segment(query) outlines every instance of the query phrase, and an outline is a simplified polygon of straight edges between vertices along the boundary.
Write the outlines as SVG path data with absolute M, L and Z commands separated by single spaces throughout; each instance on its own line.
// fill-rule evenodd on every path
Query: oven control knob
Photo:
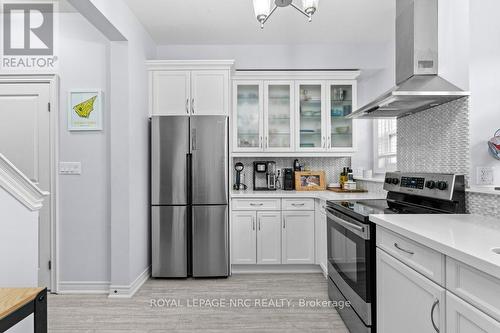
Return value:
M 397 178 L 392 178 L 392 184 L 395 185 L 399 184 L 399 179 Z
M 427 181 L 425 185 L 426 187 L 426 188 L 430 189 L 434 189 L 436 186 L 436 182 L 431 180 L 432 181 Z
M 385 183 L 390 184 L 392 183 L 392 179 L 390 178 L 386 178 L 385 181 Z
M 447 182 L 443 181 L 439 181 L 437 184 L 437 188 L 440 190 L 446 190 L 448 186 Z

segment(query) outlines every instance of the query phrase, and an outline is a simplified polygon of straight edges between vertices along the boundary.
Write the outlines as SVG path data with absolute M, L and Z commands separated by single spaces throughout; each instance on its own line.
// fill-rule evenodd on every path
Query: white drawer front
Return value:
M 233 205 L 232 210 L 281 210 L 281 199 L 267 199 L 261 198 L 263 199 L 233 199 L 232 202 Z
M 377 227 L 377 246 L 422 274 L 442 286 L 445 286 L 445 276 L 444 272 L 445 268 L 445 259 L 444 255 L 429 248 L 381 227 Z
M 467 265 L 448 257 L 447 256 L 446 261 L 447 276 L 446 281 L 446 288 L 456 295 L 460 297 L 496 319 L 500 322 L 500 279 L 479 271 Z
M 283 199 L 283 210 L 313 210 L 315 209 L 314 204 L 314 199 Z

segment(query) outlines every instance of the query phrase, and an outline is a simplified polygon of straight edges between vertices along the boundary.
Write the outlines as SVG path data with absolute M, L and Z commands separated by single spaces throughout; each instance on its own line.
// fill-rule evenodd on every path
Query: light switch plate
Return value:
M 493 185 L 494 183 L 494 169 L 491 167 L 477 167 L 477 185 Z
M 59 169 L 59 173 L 62 175 L 81 175 L 82 171 L 82 169 L 81 162 L 60 162 Z

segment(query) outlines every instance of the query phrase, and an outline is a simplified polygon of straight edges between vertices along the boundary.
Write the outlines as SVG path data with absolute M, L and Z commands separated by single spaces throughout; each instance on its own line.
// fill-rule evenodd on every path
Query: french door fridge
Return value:
M 151 137 L 152 241 L 152 277 L 224 277 L 229 275 L 228 220 L 228 118 L 224 116 L 152 116 Z

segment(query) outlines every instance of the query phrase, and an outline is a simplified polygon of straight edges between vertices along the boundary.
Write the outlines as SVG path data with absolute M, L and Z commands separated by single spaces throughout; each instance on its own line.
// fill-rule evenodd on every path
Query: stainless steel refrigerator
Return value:
M 224 116 L 153 116 L 151 126 L 151 142 L 152 236 L 152 277 L 224 277 L 229 275 L 228 196 L 228 118 Z

